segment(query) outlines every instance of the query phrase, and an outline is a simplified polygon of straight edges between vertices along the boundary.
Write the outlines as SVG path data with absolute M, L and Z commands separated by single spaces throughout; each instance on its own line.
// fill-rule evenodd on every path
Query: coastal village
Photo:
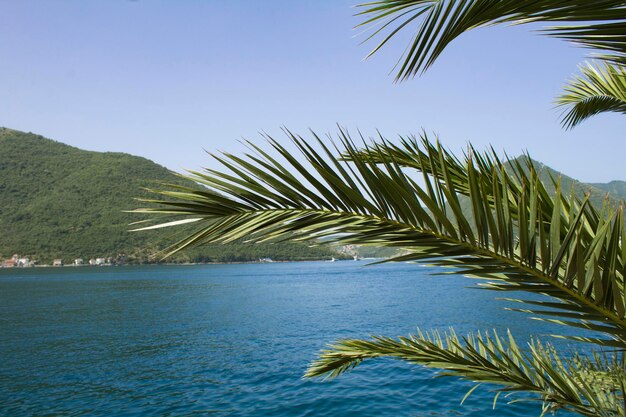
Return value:
M 112 258 L 94 258 L 90 259 L 86 262 L 81 258 L 76 258 L 70 263 L 64 263 L 62 259 L 54 259 L 51 265 L 49 264 L 39 264 L 37 260 L 32 260 L 27 257 L 21 257 L 17 254 L 14 254 L 11 258 L 1 261 L 0 262 L 0 267 L 5 268 L 21 268 L 51 266 L 57 267 L 66 266 L 109 266 L 114 264 L 114 263 Z
M 120 255 L 116 258 L 106 257 L 102 257 L 92 258 L 86 261 L 82 258 L 77 258 L 68 263 L 63 259 L 53 259 L 51 264 L 45 263 L 45 264 L 31 258 L 14 254 L 8 259 L 3 260 L 0 256 L 0 268 L 22 268 L 39 267 L 88 266 L 109 266 L 127 264 L 127 259 L 125 255 Z M 336 248 L 336 255 L 338 258 L 332 257 L 330 261 L 335 261 L 339 259 L 349 259 L 358 260 L 362 259 L 356 245 L 346 245 Z M 258 258 L 258 263 L 263 263 L 274 262 L 273 258 L 267 257 Z

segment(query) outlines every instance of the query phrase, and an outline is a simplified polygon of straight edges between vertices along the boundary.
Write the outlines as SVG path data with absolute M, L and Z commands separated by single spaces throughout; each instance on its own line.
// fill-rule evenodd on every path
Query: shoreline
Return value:
M 255 264 L 289 263 L 304 262 L 334 262 L 327 259 L 308 259 L 306 260 L 275 260 L 270 262 L 266 261 L 243 261 L 221 262 L 184 262 L 178 263 L 174 262 L 160 263 L 162 262 L 146 263 L 136 263 L 114 264 L 91 265 L 87 264 L 79 265 L 71 265 L 73 264 L 56 266 L 49 264 L 36 265 L 25 267 L 8 267 L 0 266 L 0 270 L 8 270 L 42 268 L 89 268 L 112 267 L 139 266 L 184 266 L 207 265 L 224 265 Z M 354 262 L 354 259 L 348 258 L 344 259 L 336 259 L 336 261 L 349 261 Z M 361 260 L 367 260 L 378 259 L 380 258 L 362 258 Z

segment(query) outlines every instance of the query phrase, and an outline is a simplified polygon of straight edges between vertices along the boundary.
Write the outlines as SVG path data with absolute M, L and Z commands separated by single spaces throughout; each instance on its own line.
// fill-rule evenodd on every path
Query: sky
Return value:
M 352 7 L 358 0 L 279 1 L 197 0 L 178 1 L 0 0 L 0 126 L 33 132 L 85 150 L 124 152 L 148 158 L 175 171 L 215 166 L 205 151 L 243 152 L 242 138 L 262 144 L 261 131 L 286 142 L 281 126 L 307 136 L 309 128 L 321 134 L 337 132 L 337 125 L 372 136 L 377 130 L 390 139 L 424 130 L 455 152 L 462 153 L 469 141 L 479 149 L 490 145 L 513 156 L 527 150 L 532 157 L 585 182 L 604 182 L 616 179 L 626 180 L 626 116 L 615 114 L 599 115 L 568 131 L 559 126 L 560 111 L 554 108 L 554 99 L 589 51 L 532 32 L 537 26 L 498 27 L 475 30 L 455 40 L 424 76 L 402 83 L 394 83 L 390 70 L 405 46 L 405 37 L 370 59 L 363 59 L 374 43 L 361 44 L 366 36 L 352 27 L 360 21 Z

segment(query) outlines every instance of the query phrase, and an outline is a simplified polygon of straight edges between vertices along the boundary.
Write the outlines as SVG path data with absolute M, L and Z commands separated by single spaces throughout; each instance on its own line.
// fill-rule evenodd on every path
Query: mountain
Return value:
M 623 200 L 626 200 L 626 181 L 613 181 L 604 184 L 602 183 L 591 183 L 590 185 L 605 192 L 610 194 L 615 198 Z
M 589 192 L 589 201 L 597 207 L 601 207 L 606 197 L 615 205 L 619 202 L 617 201 L 626 199 L 626 182 L 622 181 L 612 181 L 608 183 L 584 183 L 555 170 L 544 164 L 538 161 L 532 160 L 535 169 L 539 174 L 540 179 L 547 187 L 548 191 L 554 191 L 552 179 L 560 179 L 562 192 L 568 194 L 572 188 L 577 196 L 582 197 Z
M 554 194 L 555 188 L 554 181 L 560 181 L 561 189 L 564 194 L 569 196 L 572 189 L 575 195 L 581 198 L 588 193 L 590 203 L 600 209 L 606 200 L 614 207 L 618 205 L 620 200 L 626 200 L 626 181 L 614 181 L 607 183 L 585 183 L 566 175 L 538 161 L 530 159 L 534 168 L 538 174 L 541 181 L 545 185 L 548 192 Z M 472 203 L 468 197 L 460 196 L 459 201 L 462 213 L 472 219 Z M 527 173 L 525 159 L 521 165 Z M 515 159 L 505 164 L 515 163 Z M 526 157 L 518 157 L 521 159 Z M 452 210 L 450 214 L 452 217 Z
M 144 261 L 159 249 L 174 242 L 172 231 L 164 230 L 130 233 L 128 224 L 139 219 L 137 215 L 123 212 L 138 206 L 136 197 L 153 197 L 143 189 L 165 182 L 182 184 L 187 182 L 167 169 L 147 159 L 122 153 L 84 151 L 37 135 L 0 127 L 0 259 L 6 259 L 15 253 L 35 259 L 42 263 L 50 263 L 52 259 L 62 259 L 65 264 L 77 258 L 117 258 L 122 256 L 130 261 Z M 303 244 L 264 244 L 254 245 L 232 244 L 228 245 L 213 245 L 187 251 L 174 259 L 180 261 L 249 261 L 267 257 L 277 260 L 322 259 L 338 255 L 328 248 L 311 248 Z

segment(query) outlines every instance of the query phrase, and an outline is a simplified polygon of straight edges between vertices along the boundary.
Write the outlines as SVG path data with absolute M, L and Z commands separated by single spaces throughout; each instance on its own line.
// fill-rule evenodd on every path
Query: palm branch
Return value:
M 458 159 L 424 136 L 421 149 L 417 140 L 405 141 L 405 147 L 394 147 L 383 140 L 357 148 L 346 131 L 339 130 L 340 145 L 335 148 L 327 145 L 313 132 L 314 144 L 286 130 L 304 163 L 285 147 L 268 137 L 274 156 L 250 142 L 251 151 L 242 157 L 226 154 L 213 156 L 227 169 L 190 173 L 189 178 L 207 188 L 200 190 L 173 185 L 165 190 L 156 190 L 162 199 L 144 200 L 152 206 L 134 210 L 139 213 L 166 216 L 156 218 L 160 223 L 138 229 L 144 230 L 190 223 L 197 225 L 196 232 L 172 245 L 164 255 L 201 243 L 224 243 L 242 239 L 252 242 L 297 240 L 308 241 L 325 237 L 330 244 L 356 244 L 402 248 L 407 254 L 392 260 L 413 260 L 446 267 L 454 267 L 456 272 L 482 279 L 481 287 L 503 292 L 518 291 L 547 295 L 553 299 L 541 300 L 513 299 L 525 305 L 520 309 L 552 322 L 598 332 L 598 337 L 567 336 L 607 347 L 626 348 L 626 328 L 624 282 L 626 253 L 621 241 L 624 233 L 622 209 L 607 206 L 599 211 L 585 200 L 562 192 L 557 184 L 554 196 L 548 193 L 530 162 L 525 165 L 518 160 L 504 164 L 493 151 L 482 153 L 470 148 L 463 159 Z M 459 195 L 470 199 L 471 213 L 461 211 Z M 422 171 L 422 186 L 407 167 Z
M 396 80 L 401 81 L 415 76 L 430 67 L 448 45 L 461 34 L 472 29 L 499 24 L 521 24 L 537 22 L 549 22 L 554 25 L 544 29 L 543 34 L 564 39 L 582 46 L 603 51 L 599 58 L 622 65 L 626 64 L 626 2 L 613 0 L 534 0 L 530 1 L 508 0 L 379 0 L 358 5 L 362 10 L 358 14 L 366 17 L 359 26 L 374 26 L 375 30 L 369 39 L 381 36 L 381 40 L 373 49 L 368 56 L 377 52 L 403 29 L 418 27 L 403 56 L 399 59 Z
M 626 67 L 620 67 L 610 64 L 602 66 L 594 66 L 589 64 L 581 68 L 582 76 L 577 76 L 566 85 L 564 94 L 557 99 L 557 104 L 566 108 L 562 121 L 563 125 L 569 128 L 573 127 L 585 119 L 599 113 L 611 111 L 626 114 Z
M 506 338 L 495 333 L 478 333 L 459 338 L 453 330 L 447 333 L 417 331 L 416 335 L 394 339 L 386 337 L 374 337 L 369 340 L 344 340 L 334 343 L 321 353 L 319 358 L 309 366 L 306 376 L 333 378 L 351 369 L 367 359 L 389 357 L 428 367 L 445 370 L 439 375 L 459 377 L 477 383 L 468 392 L 462 402 L 481 384 L 494 384 L 497 388 L 493 404 L 494 408 L 499 397 L 503 392 L 510 402 L 525 401 L 542 401 L 544 413 L 564 409 L 588 416 L 623 416 L 624 378 L 622 358 L 607 358 L 602 356 L 562 358 L 551 345 L 544 345 L 537 341 L 531 341 L 526 349 L 521 348 L 509 332 Z M 512 394 L 521 393 L 531 394 L 531 397 L 518 398 Z

